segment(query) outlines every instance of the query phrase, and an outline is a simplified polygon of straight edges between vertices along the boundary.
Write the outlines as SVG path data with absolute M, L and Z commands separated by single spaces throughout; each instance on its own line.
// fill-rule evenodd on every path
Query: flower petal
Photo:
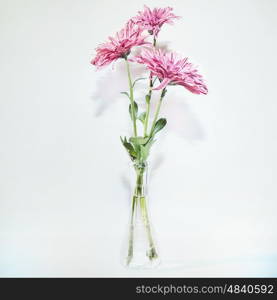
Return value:
M 158 87 L 153 88 L 153 90 L 160 90 L 166 87 L 171 80 L 168 78 L 164 78 L 160 84 L 161 85 L 156 86 Z

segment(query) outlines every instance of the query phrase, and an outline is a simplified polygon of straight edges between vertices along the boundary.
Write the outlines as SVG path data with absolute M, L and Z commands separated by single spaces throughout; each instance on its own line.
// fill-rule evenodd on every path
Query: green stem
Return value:
M 145 197 L 141 197 L 140 200 L 140 204 L 141 208 L 142 216 L 146 229 L 150 248 L 147 254 L 150 260 L 154 259 L 158 257 L 157 251 L 156 251 L 152 235 L 147 208 L 146 201 Z
M 134 136 L 137 137 L 137 130 L 135 114 L 134 101 L 133 85 L 131 77 L 130 69 L 128 60 L 125 58 L 127 69 L 128 78 L 130 93 L 131 108 L 131 112 L 133 124 Z
M 137 197 L 134 195 L 132 199 L 132 203 L 131 218 L 130 226 L 129 237 L 128 253 L 127 260 L 127 264 L 128 266 L 133 257 L 133 248 L 134 230 L 134 217 L 135 207 L 137 204 Z
M 144 137 L 148 136 L 147 135 L 148 124 L 149 120 L 150 108 L 150 102 L 152 94 L 152 90 L 153 84 L 152 78 L 150 75 L 149 88 L 148 99 L 146 101 L 146 115 L 144 125 Z
M 152 136 L 155 126 L 156 122 L 157 121 L 160 110 L 161 105 L 165 92 L 165 88 L 164 88 L 161 93 L 161 94 L 156 110 L 153 121 L 149 136 Z
M 133 257 L 134 229 L 134 220 L 136 207 L 139 203 L 138 204 L 138 199 L 139 199 L 143 192 L 142 188 L 143 186 L 143 172 L 141 168 L 136 168 L 137 175 L 136 184 L 132 200 L 131 220 L 130 224 L 129 237 L 128 252 L 127 261 L 127 265 L 129 265 Z
M 150 108 L 150 103 L 152 94 L 153 82 L 151 73 L 150 72 L 149 81 L 149 89 L 148 98 L 146 102 L 146 115 L 144 125 L 144 137 L 148 136 L 147 135 L 148 124 L 149 120 Z M 156 39 L 157 38 L 153 37 L 153 46 L 156 47 Z

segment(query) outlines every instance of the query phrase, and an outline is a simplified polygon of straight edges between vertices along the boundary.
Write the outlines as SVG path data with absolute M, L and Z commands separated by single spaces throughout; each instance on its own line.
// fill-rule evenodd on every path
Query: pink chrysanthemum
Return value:
M 107 65 L 119 58 L 123 58 L 127 56 L 130 52 L 132 47 L 146 44 L 150 44 L 144 40 L 147 37 L 142 35 L 143 28 L 141 28 L 135 24 L 130 20 L 126 25 L 121 31 L 117 32 L 115 38 L 109 36 L 109 42 L 99 45 L 96 49 L 96 54 L 95 58 L 90 62 L 99 68 Z
M 190 63 L 189 63 L 187 58 L 182 59 L 178 57 L 176 53 L 167 53 L 159 49 L 143 49 L 140 55 L 135 57 L 135 61 L 139 63 L 144 64 L 151 72 L 152 76 L 157 76 L 161 82 L 154 90 L 159 90 L 164 88 L 168 85 L 179 85 L 183 86 L 191 92 L 197 94 L 207 94 L 208 90 L 205 84 L 204 84 L 202 76 L 198 72 L 196 68 Z
M 149 31 L 149 33 L 154 35 L 156 38 L 163 24 L 167 23 L 168 24 L 173 24 L 173 19 L 175 19 L 180 18 L 172 13 L 173 8 L 169 7 L 163 8 L 155 8 L 152 10 L 144 4 L 144 9 L 143 11 L 139 11 L 137 16 L 136 16 L 131 19 L 134 23 L 143 27 L 144 29 Z

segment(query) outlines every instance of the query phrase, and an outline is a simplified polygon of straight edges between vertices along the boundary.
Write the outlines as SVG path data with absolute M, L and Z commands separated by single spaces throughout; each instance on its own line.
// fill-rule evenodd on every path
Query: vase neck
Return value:
M 147 162 L 143 161 L 144 162 L 136 162 L 133 164 L 136 174 L 136 181 L 135 186 L 134 195 L 138 197 L 144 197 L 146 193 L 147 177 L 148 166 Z

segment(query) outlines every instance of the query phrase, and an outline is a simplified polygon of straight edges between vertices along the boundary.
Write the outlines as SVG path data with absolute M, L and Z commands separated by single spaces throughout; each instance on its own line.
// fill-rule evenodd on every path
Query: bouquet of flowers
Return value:
M 97 69 L 104 67 L 120 59 L 125 61 L 126 65 L 126 73 L 129 86 L 129 92 L 122 92 L 128 97 L 130 117 L 133 129 L 133 135 L 129 137 L 121 137 L 121 141 L 133 164 L 136 176 L 136 182 L 131 202 L 131 213 L 126 256 L 124 262 L 126 266 L 154 266 L 159 262 L 157 249 L 153 237 L 149 218 L 148 207 L 145 195 L 145 185 L 147 165 L 147 161 L 150 150 L 158 135 L 157 134 L 166 126 L 167 120 L 159 117 L 161 106 L 166 96 L 167 89 L 178 85 L 183 87 L 194 94 L 207 94 L 207 88 L 202 77 L 198 72 L 194 65 L 189 62 L 188 58 L 183 58 L 173 52 L 169 52 L 159 48 L 159 34 L 164 24 L 173 24 L 174 21 L 180 18 L 173 13 L 173 9 L 169 7 L 151 9 L 144 5 L 144 11 L 139 11 L 136 16 L 130 19 L 120 31 L 116 33 L 114 37 L 109 37 L 107 42 L 99 45 L 96 49 L 96 55 L 91 62 Z M 148 73 L 148 88 L 145 94 L 143 111 L 139 111 L 137 102 L 134 96 L 134 91 L 137 81 L 147 78 L 139 78 L 133 79 L 132 74 L 132 64 L 143 64 Z M 155 92 L 160 93 L 159 100 L 154 111 L 154 113 L 150 112 L 151 108 L 152 94 Z M 136 239 L 136 236 L 141 236 L 140 230 L 145 233 L 144 244 L 143 248 Z M 142 133 L 138 132 L 137 122 L 142 122 Z M 134 49 L 139 46 L 139 53 L 135 53 Z

